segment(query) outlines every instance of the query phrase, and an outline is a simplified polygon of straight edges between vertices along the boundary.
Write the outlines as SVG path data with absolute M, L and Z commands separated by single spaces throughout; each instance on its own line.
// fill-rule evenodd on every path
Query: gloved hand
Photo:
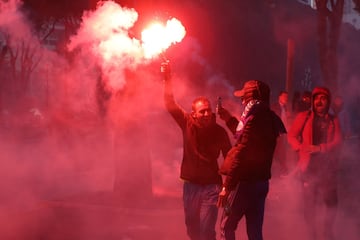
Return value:
M 164 80 L 165 81 L 166 81 L 170 80 L 171 76 L 171 74 L 170 61 L 168 60 L 161 63 L 161 73 L 163 74 Z
M 231 113 L 230 115 L 229 111 L 222 107 L 217 107 L 216 111 L 220 118 L 221 119 L 225 121 L 226 123 L 231 117 Z

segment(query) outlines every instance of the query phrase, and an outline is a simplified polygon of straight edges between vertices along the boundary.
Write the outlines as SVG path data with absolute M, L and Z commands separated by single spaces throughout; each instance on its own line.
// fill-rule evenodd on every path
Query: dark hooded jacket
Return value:
M 287 132 L 281 120 L 269 107 L 269 90 L 268 86 L 258 80 L 256 85 L 261 87 L 247 89 L 249 84 L 245 83 L 245 87 L 241 90 L 244 94 L 240 97 L 247 97 L 247 101 L 256 100 L 261 101 L 253 106 L 242 121 L 245 123 L 240 133 L 237 138 L 236 143 L 229 152 L 220 170 L 221 174 L 225 175 L 224 188 L 231 190 L 240 182 L 252 182 L 265 181 L 271 178 L 271 168 L 273 156 L 278 136 L 283 133 Z M 232 116 L 226 124 L 233 133 L 239 121 Z
M 229 152 L 220 170 L 221 174 L 226 175 L 224 186 L 225 187 L 230 190 L 234 188 L 238 182 L 242 181 L 247 182 L 265 181 L 271 178 L 271 169 L 272 161 L 278 135 L 287 132 L 280 118 L 271 110 L 267 104 L 259 104 L 252 109 L 249 113 L 244 127 L 241 134 L 233 147 Z M 234 118 L 232 118 L 233 125 L 235 123 Z

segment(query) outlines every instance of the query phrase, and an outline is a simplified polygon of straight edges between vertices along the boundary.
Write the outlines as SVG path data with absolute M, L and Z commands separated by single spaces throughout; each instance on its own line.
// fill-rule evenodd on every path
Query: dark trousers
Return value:
M 235 240 L 235 232 L 237 228 L 239 222 L 245 215 L 246 223 L 247 234 L 249 240 L 263 240 L 262 231 L 264 217 L 265 203 L 266 196 L 269 190 L 269 181 L 263 181 L 261 182 L 255 182 L 251 183 L 243 182 L 239 183 L 236 190 L 230 193 L 229 200 L 231 201 L 230 205 L 230 209 L 224 212 L 221 221 L 221 240 Z
M 187 233 L 191 240 L 216 240 L 216 234 L 215 229 L 218 213 L 218 209 L 216 205 L 218 197 L 220 190 L 220 185 L 216 184 L 203 185 L 195 184 L 188 182 L 184 182 L 183 189 L 183 198 L 185 218 L 185 222 L 187 230 Z
M 330 240 L 334 239 L 333 229 L 336 216 L 338 202 L 337 189 L 337 159 L 335 153 L 334 156 L 321 154 L 316 154 L 312 156 L 306 172 L 301 174 L 300 179 L 302 184 L 304 209 L 304 215 L 309 231 L 309 240 L 323 239 Z
M 313 181 L 303 182 L 303 191 L 304 213 L 305 220 L 307 224 L 311 240 L 315 240 L 324 237 L 324 239 L 329 240 L 334 239 L 333 228 L 336 217 L 337 205 L 338 201 L 337 194 L 337 187 L 336 182 L 330 181 L 325 182 L 321 181 L 317 181 L 313 179 Z M 321 222 L 322 226 L 319 226 L 315 223 L 322 218 Z M 319 213 L 322 208 L 325 210 L 324 215 Z M 322 229 L 322 232 L 319 232 L 319 229 Z

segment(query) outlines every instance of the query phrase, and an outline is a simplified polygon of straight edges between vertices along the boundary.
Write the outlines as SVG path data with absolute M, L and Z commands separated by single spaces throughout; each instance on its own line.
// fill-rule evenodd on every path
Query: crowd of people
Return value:
M 246 81 L 242 89 L 234 91 L 234 96 L 240 98 L 243 106 L 241 116 L 237 118 L 221 105 L 213 111 L 209 99 L 205 97 L 196 98 L 192 104 L 191 112 L 188 113 L 176 103 L 172 89 L 170 63 L 165 61 L 161 67 L 164 79 L 164 98 L 166 108 L 182 130 L 183 142 L 183 156 L 180 177 L 183 181 L 183 203 L 187 233 L 191 240 L 209 240 L 216 239 L 216 225 L 219 209 L 221 209 L 220 228 L 220 239 L 225 240 L 234 240 L 236 230 L 241 219 L 246 218 L 246 229 L 249 240 L 262 240 L 265 204 L 269 189 L 269 182 L 272 177 L 292 176 L 300 183 L 304 206 L 304 217 L 308 225 L 309 239 L 335 239 L 332 231 L 338 202 L 337 193 L 337 168 L 343 135 L 340 125 L 339 114 L 342 108 L 342 99 L 337 99 L 332 105 L 332 98 L 328 87 L 315 86 L 312 91 L 297 95 L 291 106 L 288 101 L 289 93 L 285 91 L 280 92 L 276 102 L 270 104 L 270 86 L 263 81 L 255 80 Z M 323 232 L 318 231 L 315 222 L 318 202 L 327 209 L 323 222 Z M 235 143 L 231 146 L 227 131 L 216 122 L 216 113 L 236 139 Z M 225 160 L 218 166 L 218 159 L 221 153 Z M 289 156 L 290 151 L 294 153 L 296 160 L 288 160 L 294 158 Z

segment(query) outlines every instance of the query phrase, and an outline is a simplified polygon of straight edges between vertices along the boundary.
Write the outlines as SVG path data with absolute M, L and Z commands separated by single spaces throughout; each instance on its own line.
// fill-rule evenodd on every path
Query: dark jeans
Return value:
M 185 222 L 187 229 L 187 233 L 191 240 L 215 240 L 216 238 L 215 226 L 217 221 L 218 209 L 216 205 L 220 189 L 220 186 L 216 184 L 205 185 L 201 185 L 195 184 L 188 182 L 184 182 L 183 189 L 183 198 L 185 218 Z
M 331 155 L 329 154 L 314 154 L 311 158 L 309 165 L 305 173 L 301 173 L 300 177 L 303 192 L 304 216 L 309 230 L 310 236 L 309 240 L 322 238 L 328 240 L 334 239 L 333 229 L 337 210 L 338 202 L 337 189 L 338 159 L 336 154 Z M 319 231 L 320 228 L 322 232 Z
M 336 216 L 337 206 L 338 202 L 336 176 L 330 181 L 323 181 L 327 179 L 322 178 L 318 181 L 315 177 L 309 181 L 304 181 L 302 185 L 303 187 L 304 216 L 309 229 L 310 239 L 320 239 L 322 234 L 325 240 L 330 240 L 334 239 L 333 228 Z M 323 206 L 325 209 L 324 216 L 321 218 L 319 212 Z M 322 226 L 319 226 L 315 223 L 322 218 L 324 220 L 321 222 Z M 323 229 L 323 233 L 318 231 L 319 227 Z
M 269 190 L 269 181 L 263 181 L 261 182 L 252 182 L 254 183 L 240 182 L 238 185 L 236 190 L 230 193 L 229 200 L 231 200 L 230 208 L 228 211 L 224 211 L 223 215 L 221 219 L 221 240 L 235 240 L 235 232 L 237 228 L 239 222 L 244 215 L 246 219 L 246 226 L 248 238 L 250 240 L 263 240 L 262 231 L 263 224 L 265 205 L 265 201 L 267 194 Z

